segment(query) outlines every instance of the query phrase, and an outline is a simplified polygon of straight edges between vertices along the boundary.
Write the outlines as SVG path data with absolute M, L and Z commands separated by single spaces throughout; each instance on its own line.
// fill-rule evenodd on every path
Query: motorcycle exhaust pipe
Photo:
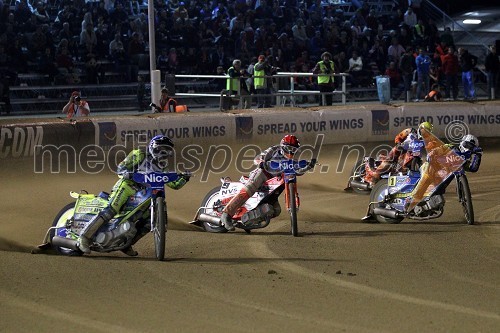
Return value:
M 398 212 L 393 210 L 388 209 L 379 207 L 377 207 L 373 209 L 373 213 L 376 215 L 378 215 L 389 218 L 395 219 L 400 217 Z
M 220 217 L 209 215 L 210 214 L 201 213 L 200 215 L 199 213 L 198 219 L 199 221 L 206 222 L 220 226 L 221 226 Z
M 369 190 L 370 188 L 370 184 L 360 181 L 355 180 L 351 180 L 350 184 L 351 186 L 352 187 L 363 190 Z
M 59 247 L 61 247 L 68 248 L 72 250 L 79 251 L 79 249 L 77 245 L 77 242 L 78 241 L 67 238 L 60 237 L 58 236 L 54 236 L 52 239 L 52 245 Z

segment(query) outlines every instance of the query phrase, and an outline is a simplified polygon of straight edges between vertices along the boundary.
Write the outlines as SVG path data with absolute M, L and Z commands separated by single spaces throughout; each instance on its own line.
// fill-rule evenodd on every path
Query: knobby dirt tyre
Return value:
M 154 223 L 155 223 L 153 235 L 154 235 L 155 254 L 157 259 L 161 262 L 165 256 L 166 234 L 167 217 L 165 199 L 162 197 L 157 197 L 155 205 L 155 218 Z

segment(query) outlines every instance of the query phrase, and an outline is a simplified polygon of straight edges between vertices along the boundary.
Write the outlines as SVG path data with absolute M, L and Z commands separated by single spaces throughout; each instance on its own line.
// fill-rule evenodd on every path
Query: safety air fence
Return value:
M 121 147 L 129 149 L 138 143 L 143 144 L 155 135 L 164 134 L 172 138 L 179 149 L 187 145 L 209 146 L 214 145 L 255 144 L 263 146 L 275 143 L 285 134 L 295 134 L 302 143 L 314 144 L 318 139 L 319 133 L 323 144 L 360 144 L 368 142 L 391 142 L 396 134 L 404 128 L 417 126 L 421 121 L 431 121 L 434 125 L 434 134 L 449 141 L 459 140 L 464 134 L 471 133 L 479 137 L 498 137 L 500 132 L 500 102 L 486 102 L 484 103 L 425 103 L 391 106 L 378 104 L 364 105 L 318 107 L 310 109 L 292 108 L 236 111 L 232 113 L 198 113 L 152 114 L 140 116 L 96 117 L 74 121 L 60 119 L 0 120 L 0 159 L 25 158 L 47 153 L 54 154 L 65 154 L 74 153 L 92 158 L 95 149 L 106 152 Z

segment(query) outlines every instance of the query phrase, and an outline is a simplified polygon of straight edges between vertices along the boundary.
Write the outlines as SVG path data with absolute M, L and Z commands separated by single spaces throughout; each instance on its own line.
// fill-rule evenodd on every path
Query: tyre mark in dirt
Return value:
M 249 301 L 246 297 L 237 295 L 233 293 L 229 293 L 212 289 L 200 289 L 198 284 L 183 282 L 177 280 L 171 279 L 161 274 L 156 276 L 170 285 L 175 285 L 185 290 L 185 292 L 197 293 L 209 298 L 217 302 L 222 302 L 234 306 L 248 308 L 256 312 L 261 312 L 295 321 L 302 324 L 307 323 L 314 325 L 319 331 L 321 327 L 330 329 L 334 328 L 350 332 L 369 333 L 374 333 L 374 328 L 360 326 L 349 324 L 342 324 L 316 318 L 313 318 L 309 315 L 302 315 L 298 313 L 291 313 L 288 309 L 280 310 L 266 306 L 267 305 L 253 301 Z M 145 266 L 145 269 L 150 270 L 152 274 L 157 274 L 157 271 Z M 228 323 L 226 329 L 234 329 L 233 325 Z M 254 246 L 255 242 L 250 242 L 245 245 Z M 218 322 L 218 326 L 223 326 L 225 322 Z M 254 330 L 249 328 L 248 332 L 254 332 Z M 385 331 L 375 330 L 382 333 Z M 243 331 L 245 328 L 239 327 Z
M 135 333 L 136 331 L 127 329 L 126 327 L 106 323 L 102 321 L 98 321 L 92 318 L 80 315 L 71 314 L 66 312 L 59 311 L 52 306 L 47 306 L 37 302 L 25 299 L 23 299 L 4 290 L 0 290 L 0 297 L 4 306 L 6 305 L 23 309 L 24 311 L 28 311 L 32 313 L 38 314 L 44 317 L 51 317 L 55 320 L 64 321 L 76 325 L 85 325 L 88 329 L 88 331 L 99 332 L 112 332 Z
M 339 287 L 370 295 L 399 301 L 412 304 L 434 308 L 442 310 L 451 311 L 463 314 L 491 319 L 500 321 L 500 315 L 492 312 L 482 311 L 458 305 L 448 304 L 442 302 L 424 299 L 375 288 L 360 284 L 343 280 L 317 272 L 311 270 L 290 262 L 281 262 L 277 261 L 275 264 L 286 270 L 296 274 L 301 275 L 310 279 L 326 282 Z M 267 245 L 259 242 L 254 242 L 250 248 L 257 255 L 262 257 L 264 256 L 275 259 L 281 258 L 271 250 Z

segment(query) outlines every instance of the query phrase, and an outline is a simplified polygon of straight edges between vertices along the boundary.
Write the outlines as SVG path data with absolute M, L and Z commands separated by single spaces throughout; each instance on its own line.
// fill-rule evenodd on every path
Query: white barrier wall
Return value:
M 373 105 L 320 108 L 313 110 L 296 108 L 256 110 L 239 113 L 208 113 L 156 114 L 126 117 L 98 117 L 74 124 L 59 120 L 36 122 L 23 121 L 0 124 L 0 158 L 10 158 L 32 156 L 38 146 L 53 145 L 58 146 L 68 144 L 76 148 L 95 144 L 105 149 L 117 145 L 125 145 L 130 148 L 135 144 L 148 142 L 154 135 L 163 134 L 171 137 L 178 146 L 190 144 L 208 145 L 215 144 L 252 143 L 266 145 L 276 143 L 287 133 L 296 134 L 302 143 L 314 144 L 317 134 L 324 134 L 323 144 L 345 143 L 382 142 L 390 143 L 396 134 L 408 127 L 416 127 L 421 121 L 431 121 L 434 125 L 434 133 L 448 141 L 457 141 L 465 134 L 471 133 L 479 137 L 498 137 L 500 132 L 500 102 L 489 103 L 429 103 L 407 104 L 397 107 L 378 104 Z

